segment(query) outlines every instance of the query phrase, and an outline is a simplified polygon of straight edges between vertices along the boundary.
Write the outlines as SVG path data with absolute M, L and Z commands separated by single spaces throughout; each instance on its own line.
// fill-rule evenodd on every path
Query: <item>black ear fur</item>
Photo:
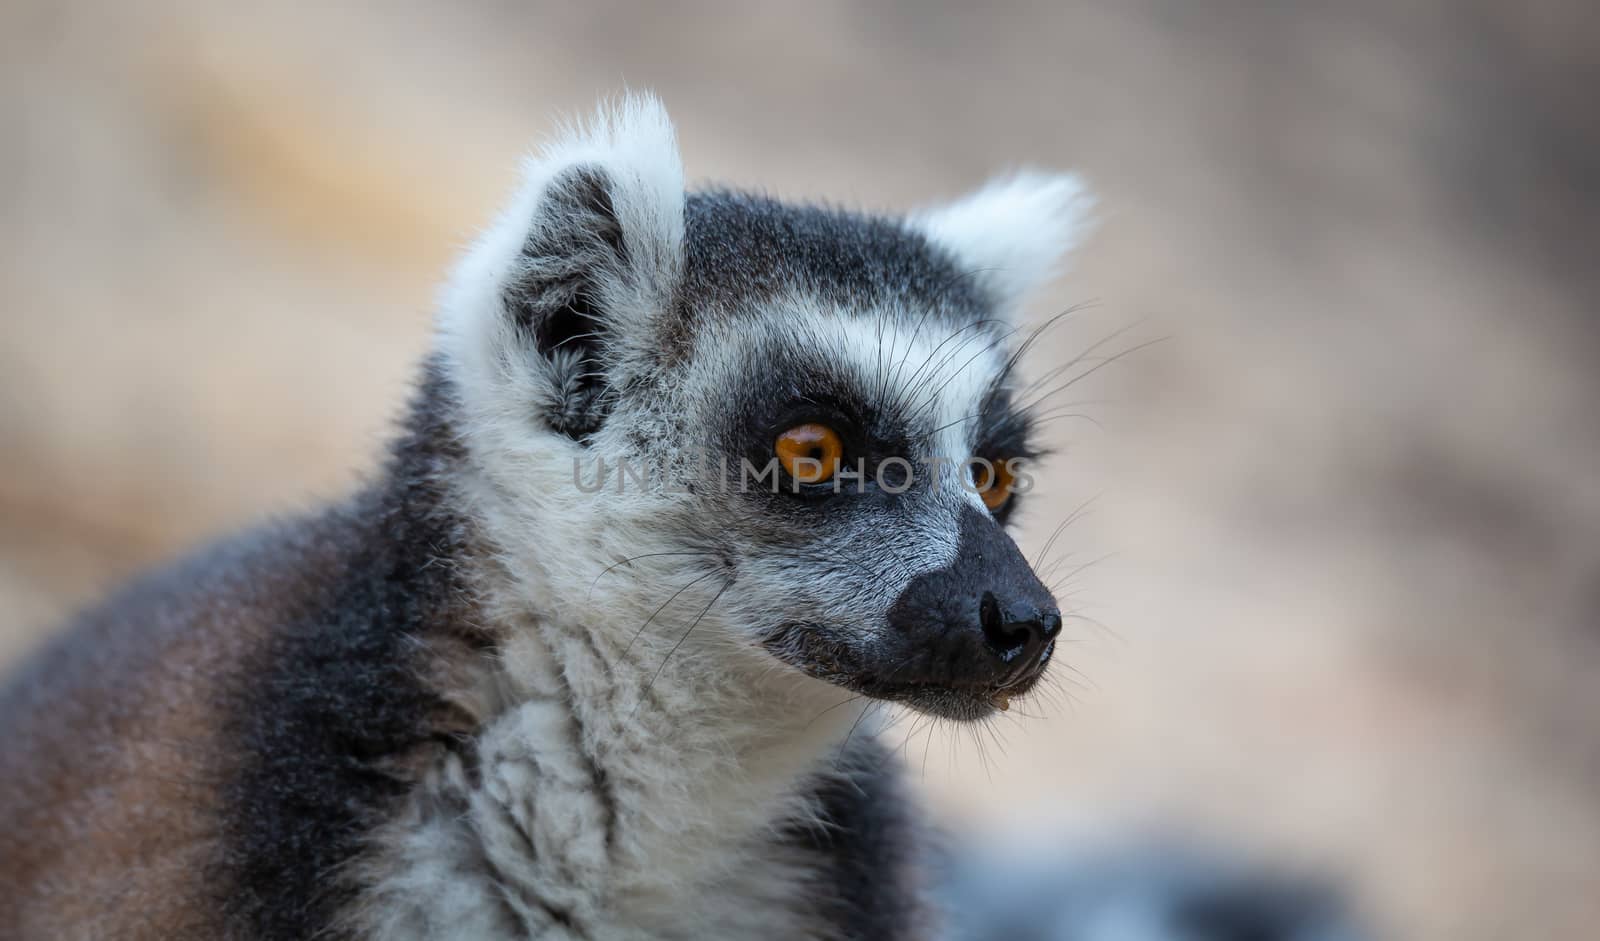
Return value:
M 549 363 L 557 399 L 544 417 L 552 429 L 579 440 L 599 429 L 609 407 L 603 352 L 614 324 L 604 308 L 606 285 L 625 275 L 629 255 L 611 191 L 611 179 L 603 169 L 582 164 L 564 171 L 549 183 L 519 258 L 519 273 L 505 287 L 505 304 L 519 331 Z

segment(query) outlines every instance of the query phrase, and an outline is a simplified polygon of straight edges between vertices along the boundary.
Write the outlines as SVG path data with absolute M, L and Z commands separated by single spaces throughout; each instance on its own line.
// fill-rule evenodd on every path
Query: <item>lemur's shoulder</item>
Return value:
M 324 922 L 339 900 L 324 876 L 357 852 L 362 828 L 403 785 L 406 762 L 437 743 L 456 721 L 427 676 L 425 651 L 480 646 L 457 567 L 464 530 L 441 497 L 431 464 L 439 458 L 426 407 L 418 407 L 383 476 L 347 500 L 313 513 L 274 521 L 218 542 L 136 581 L 77 619 L 0 686 L 0 815 L 11 823 L 0 832 L 0 922 L 23 926 L 24 937 L 301 936 Z M 438 394 L 431 371 L 419 401 Z M 128 911 L 140 911 L 142 923 L 128 924 Z
M 788 829 L 788 839 L 825 861 L 818 896 L 823 918 L 833 927 L 832 937 L 889 940 L 933 937 L 937 930 L 929 901 L 934 892 L 930 867 L 936 839 L 906 788 L 897 755 L 874 735 L 852 737 L 833 760 L 833 768 L 815 781 L 816 819 L 794 821 Z
M 216 928 L 216 910 L 195 872 L 214 872 L 227 855 L 223 837 L 225 813 L 218 791 L 245 756 L 223 737 L 248 664 L 264 656 L 279 625 L 309 615 L 348 562 L 333 544 L 308 536 L 308 523 L 273 525 L 233 538 L 130 584 L 66 628 L 0 688 L 0 815 L 9 822 L 0 835 L 0 920 L 19 928 L 22 937 L 179 937 Z M 143 924 L 127 925 L 125 912 L 141 911 Z

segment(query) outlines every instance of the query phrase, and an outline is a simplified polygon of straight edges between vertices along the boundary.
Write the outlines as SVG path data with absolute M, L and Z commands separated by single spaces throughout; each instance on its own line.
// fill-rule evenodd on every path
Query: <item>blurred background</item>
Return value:
M 1588 3 L 1413 0 L 1281 5 L 1177 0 L 963 7 L 935 3 L 676 5 L 379 2 L 318 5 L 7 0 L 0 15 L 0 659 L 12 659 L 117 580 L 230 527 L 344 493 L 373 464 L 428 336 L 432 293 L 453 257 L 511 186 L 518 157 L 554 123 L 623 87 L 656 89 L 677 118 L 689 176 L 892 210 L 951 196 L 1019 163 L 1082 170 L 1101 194 L 1101 229 L 1035 314 L 1091 303 L 1051 335 L 1031 364 L 1040 371 L 1131 325 L 1103 351 L 1167 336 L 1075 386 L 1093 420 L 1049 425 L 1058 446 L 1022 541 L 1032 553 L 1073 509 L 1090 504 L 1055 543 L 1077 621 L 1057 696 L 1016 709 L 990 736 L 891 729 L 921 784 L 948 819 L 1094 834 L 1177 831 L 1343 878 L 1379 930 L 1400 939 L 1593 938 L 1600 922 L 1600 276 L 1600 28 Z

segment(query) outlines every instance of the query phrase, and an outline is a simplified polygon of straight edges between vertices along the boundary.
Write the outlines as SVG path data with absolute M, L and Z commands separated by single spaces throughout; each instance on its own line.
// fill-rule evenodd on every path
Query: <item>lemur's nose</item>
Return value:
M 905 642 L 905 653 L 891 670 L 898 681 L 981 693 L 988 703 L 1003 710 L 1011 692 L 1025 692 L 1041 675 L 1062 632 L 1062 615 L 1053 594 L 1042 584 L 1016 545 L 991 515 L 966 506 L 961 514 L 959 542 L 953 560 L 943 568 L 926 571 L 911 579 L 886 614 L 892 636 Z
M 1026 601 L 1005 604 L 991 591 L 985 591 L 979 606 L 980 624 L 986 641 L 1001 661 L 1015 667 L 1015 676 L 1040 659 L 1047 647 L 1060 632 L 1062 621 L 1059 611 L 1053 608 L 1041 609 Z

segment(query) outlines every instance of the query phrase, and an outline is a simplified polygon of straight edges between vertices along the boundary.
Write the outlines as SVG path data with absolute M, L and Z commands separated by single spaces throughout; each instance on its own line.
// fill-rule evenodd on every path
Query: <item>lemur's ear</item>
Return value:
M 1013 312 L 1025 297 L 1055 276 L 1063 259 L 1080 241 L 1090 225 L 1093 200 L 1084 182 L 1074 175 L 1023 172 L 995 179 L 977 191 L 952 203 L 911 214 L 911 224 L 949 251 L 995 294 L 1002 308 Z
M 442 340 L 467 404 L 490 407 L 501 415 L 517 410 L 560 432 L 579 439 L 598 429 L 609 406 L 609 388 L 626 378 L 616 375 L 617 363 L 634 361 L 623 352 L 653 347 L 656 323 L 668 312 L 683 265 L 684 179 L 672 126 L 661 104 L 652 96 L 630 96 L 570 129 L 525 164 L 524 181 L 512 203 L 461 264 L 447 290 L 441 313 Z

